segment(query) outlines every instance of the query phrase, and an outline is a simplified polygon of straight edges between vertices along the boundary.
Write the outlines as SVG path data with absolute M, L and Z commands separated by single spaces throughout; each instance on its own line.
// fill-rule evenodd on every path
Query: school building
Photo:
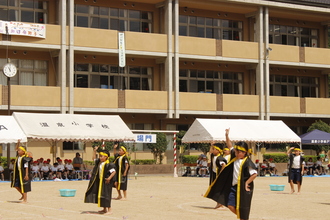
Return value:
M 161 0 L 0 0 L 0 67 L 11 61 L 17 68 L 17 73 L 11 79 L 8 87 L 8 78 L 0 73 L 0 115 L 7 115 L 13 112 L 22 112 L 119 115 L 132 130 L 187 130 L 196 118 L 282 120 L 299 135 L 305 132 L 310 125 L 318 119 L 330 123 L 330 106 L 328 76 L 330 72 L 330 1 L 319 0 Z M 90 160 L 92 152 L 88 144 L 74 143 L 58 143 L 58 151 L 63 158 L 73 158 L 76 151 L 82 152 L 85 160 Z M 33 142 L 28 144 L 36 158 L 49 156 L 49 144 L 45 142 Z M 150 151 L 144 144 L 137 144 L 139 158 L 152 158 Z

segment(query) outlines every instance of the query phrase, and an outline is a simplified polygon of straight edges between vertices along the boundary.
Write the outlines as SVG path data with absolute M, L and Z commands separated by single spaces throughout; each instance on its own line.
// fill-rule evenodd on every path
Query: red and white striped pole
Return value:
M 176 141 L 176 133 L 174 133 L 173 138 L 174 152 L 174 177 L 178 177 L 177 170 L 177 161 L 176 154 L 177 156 L 176 150 L 177 152 Z

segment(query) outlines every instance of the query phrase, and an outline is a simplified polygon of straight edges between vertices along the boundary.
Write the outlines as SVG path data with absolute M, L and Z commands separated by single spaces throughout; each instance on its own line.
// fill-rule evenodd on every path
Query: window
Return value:
M 75 87 L 90 88 L 115 89 L 143 90 L 151 90 L 152 78 L 152 68 L 150 67 L 127 66 L 124 68 L 120 68 L 116 66 L 105 64 L 91 64 L 75 63 Z
M 179 35 L 184 36 L 189 36 L 207 38 L 221 39 L 230 40 L 238 40 L 238 41 L 242 40 L 242 22 L 240 21 L 225 20 L 212 18 L 200 17 L 183 15 L 179 15 Z
M 17 74 L 13 77 L 12 77 L 10 81 L 12 85 L 24 85 L 43 86 L 47 86 L 47 81 L 48 63 L 47 61 L 35 60 L 18 60 L 12 59 L 11 63 L 15 64 L 17 68 Z M 0 84 L 5 85 L 7 85 L 7 78 L 3 75 L 5 74 L 0 74 Z M 3 66 L 8 61 L 5 59 L 0 59 L 0 66 Z
M 144 11 L 132 10 L 114 8 L 94 6 L 83 5 L 75 4 L 75 26 L 82 27 L 96 28 L 103 29 L 108 29 L 121 31 L 125 31 L 144 32 L 151 33 L 152 21 L 152 13 Z
M 301 77 L 297 76 L 277 75 L 270 75 L 270 95 L 275 96 L 279 96 L 304 97 L 318 97 L 319 86 L 318 79 L 319 78 L 313 77 Z
M 64 141 L 63 144 L 63 150 L 73 150 L 71 151 L 80 150 L 84 150 L 85 146 L 86 145 L 82 142 L 68 142 Z
M 17 21 L 35 23 L 41 23 L 46 24 L 47 22 L 48 6 L 48 2 L 47 1 L 37 0 L 0 0 L 0 20 L 7 21 Z
M 298 27 L 280 25 L 276 25 L 270 24 L 269 27 L 269 43 L 288 45 L 298 46 L 305 47 L 317 47 L 318 45 L 318 33 L 317 29 L 314 29 Z
M 223 94 L 242 94 L 243 90 L 243 84 L 242 73 L 230 72 L 223 72 L 204 70 L 196 70 L 180 69 L 179 74 L 179 92 L 199 92 Z
M 127 126 L 132 130 L 153 130 L 153 124 L 148 123 L 142 124 L 144 123 L 137 123 L 133 124 L 128 123 Z M 146 143 L 134 143 L 135 151 L 146 151 L 150 152 L 150 149 L 148 148 Z M 132 117 L 135 117 L 133 114 Z M 139 133 L 141 132 L 136 132 Z M 141 133 L 143 133 L 142 131 Z M 145 134 L 147 134 L 146 132 Z

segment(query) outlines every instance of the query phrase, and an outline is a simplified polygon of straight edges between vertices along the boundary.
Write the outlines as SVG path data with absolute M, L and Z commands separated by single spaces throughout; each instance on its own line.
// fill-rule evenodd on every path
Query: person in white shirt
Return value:
M 33 178 L 31 179 L 35 179 L 37 176 L 41 181 L 41 176 L 39 171 L 40 169 L 38 163 L 38 161 L 34 161 L 32 167 L 31 167 Z
M 43 165 L 40 170 L 41 176 L 44 180 L 47 180 L 49 176 L 49 172 L 50 170 L 48 164 L 48 163 L 49 162 L 45 161 L 44 160 Z
M 65 168 L 63 164 L 61 159 L 58 159 L 57 174 L 56 173 L 57 178 L 61 179 L 66 176 Z
M 257 177 L 257 172 L 254 164 L 248 156 L 252 153 L 248 146 L 245 142 L 239 142 L 235 144 L 234 148 L 235 153 L 235 157 L 231 156 L 232 158 L 221 172 L 218 177 L 209 188 L 205 195 L 205 197 L 212 199 L 218 203 L 228 207 L 238 218 L 243 219 L 249 219 L 250 210 L 252 197 L 254 188 L 253 180 Z M 232 145 L 229 136 L 229 129 L 226 129 L 226 143 L 228 148 L 232 150 Z
M 72 176 L 73 172 L 73 168 L 72 161 L 70 158 L 65 165 L 66 173 L 66 177 L 67 179 Z
M 199 172 L 200 176 L 205 177 L 207 172 L 208 166 L 207 168 L 208 162 L 206 156 L 203 156 L 203 159 L 200 165 L 200 169 Z
M 276 175 L 277 173 L 277 171 L 275 163 L 274 163 L 272 158 L 270 158 L 269 161 L 269 168 L 271 175 Z
M 297 184 L 298 188 L 298 194 L 300 194 L 301 187 L 302 181 L 302 177 L 304 173 L 304 158 L 300 155 L 301 151 L 301 149 L 299 148 L 290 147 L 292 148 L 288 149 L 287 154 L 289 157 L 289 171 L 288 180 L 290 184 L 291 189 L 291 193 L 292 195 L 295 191 L 294 188 L 294 184 Z M 293 154 L 291 154 L 291 151 L 294 150 Z
M 325 170 L 322 163 L 322 159 L 319 155 L 315 164 L 315 166 L 316 170 L 314 171 L 316 171 L 318 175 L 323 175 L 321 174 L 325 175 Z

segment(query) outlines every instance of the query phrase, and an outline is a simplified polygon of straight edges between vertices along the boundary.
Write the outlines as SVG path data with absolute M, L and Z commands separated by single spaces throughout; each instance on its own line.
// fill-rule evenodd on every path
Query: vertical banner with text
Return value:
M 124 33 L 120 32 L 119 34 L 118 32 L 118 45 L 119 53 L 118 51 L 119 55 L 119 66 L 121 67 L 125 67 L 126 63 L 125 48 L 125 37 Z

